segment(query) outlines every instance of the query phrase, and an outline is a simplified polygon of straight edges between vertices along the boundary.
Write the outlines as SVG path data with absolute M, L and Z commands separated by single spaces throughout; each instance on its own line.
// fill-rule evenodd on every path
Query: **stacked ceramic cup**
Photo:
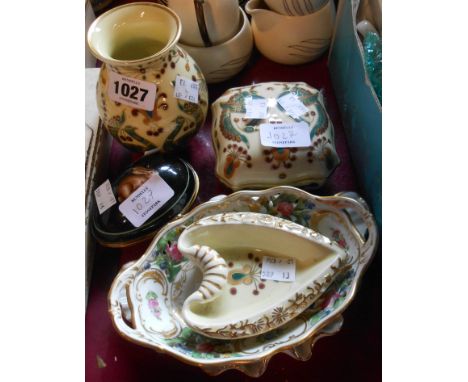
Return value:
M 327 50 L 330 45 L 335 17 L 335 8 L 333 0 L 250 0 L 245 6 L 246 12 L 252 16 L 252 27 L 256 46 L 261 53 L 271 60 L 279 63 L 292 65 L 306 63 L 317 58 Z
M 251 28 L 248 19 L 237 0 L 160 0 L 160 2 L 175 11 L 181 19 L 182 25 L 181 37 L 178 45 L 184 49 L 193 57 L 200 67 L 208 83 L 220 82 L 232 77 L 240 71 L 248 62 L 253 46 L 253 40 Z

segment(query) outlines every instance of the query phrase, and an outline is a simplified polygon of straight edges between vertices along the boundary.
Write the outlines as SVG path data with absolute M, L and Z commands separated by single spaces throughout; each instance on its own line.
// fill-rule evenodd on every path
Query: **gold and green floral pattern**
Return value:
M 324 106 L 323 94 L 305 83 L 275 83 L 271 82 L 230 89 L 214 102 L 212 106 L 213 119 L 212 138 L 216 153 L 216 176 L 229 187 L 235 190 L 245 188 L 262 188 L 281 184 L 296 185 L 304 185 L 313 183 L 317 186 L 322 184 L 340 162 L 335 149 L 333 126 Z M 277 148 L 262 146 L 260 140 L 260 125 L 264 123 L 295 123 L 304 121 L 309 127 L 311 143 L 309 147 Z M 265 119 L 247 119 L 245 102 L 247 98 L 258 99 L 267 99 L 268 115 Z M 292 93 L 309 111 L 297 118 L 289 115 L 277 101 L 281 97 Z
M 145 65 L 118 67 L 102 64 L 97 89 L 98 108 L 104 124 L 113 137 L 125 146 L 134 151 L 141 151 L 158 150 L 164 152 L 171 151 L 178 146 L 182 145 L 198 131 L 205 121 L 208 105 L 208 92 L 205 80 L 200 69 L 193 59 L 180 47 L 174 46 L 168 53 Z M 108 97 L 107 92 L 109 77 L 109 70 L 134 78 L 155 83 L 157 87 L 157 94 L 153 110 L 148 111 L 113 101 Z M 199 83 L 199 102 L 195 103 L 175 98 L 174 93 L 175 80 L 178 75 Z

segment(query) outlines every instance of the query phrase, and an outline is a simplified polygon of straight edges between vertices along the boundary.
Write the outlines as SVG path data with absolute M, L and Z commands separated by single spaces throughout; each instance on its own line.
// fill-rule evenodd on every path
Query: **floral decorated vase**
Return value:
M 152 3 L 133 3 L 114 8 L 97 18 L 88 30 L 88 44 L 94 56 L 103 62 L 97 86 L 97 100 L 99 113 L 104 125 L 114 138 L 129 149 L 140 152 L 153 151 L 168 152 L 182 145 L 199 130 L 205 121 L 208 105 L 208 92 L 204 76 L 195 61 L 182 49 L 176 45 L 181 33 L 181 23 L 179 17 L 170 9 L 161 5 Z M 178 81 L 199 89 L 192 93 L 175 89 Z

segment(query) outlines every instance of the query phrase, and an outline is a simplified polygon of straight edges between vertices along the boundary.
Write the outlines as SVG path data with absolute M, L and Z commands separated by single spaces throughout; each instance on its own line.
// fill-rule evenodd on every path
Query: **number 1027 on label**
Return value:
M 156 84 L 154 83 L 122 75 L 115 72 L 109 69 L 109 76 L 108 95 L 111 100 L 139 109 L 143 109 L 149 111 L 153 111 L 156 97 Z

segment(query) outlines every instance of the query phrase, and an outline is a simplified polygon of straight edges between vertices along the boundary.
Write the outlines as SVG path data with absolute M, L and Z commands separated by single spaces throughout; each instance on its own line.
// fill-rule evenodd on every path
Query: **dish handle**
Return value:
M 378 241 L 378 232 L 376 223 L 368 206 L 364 199 L 354 192 L 341 192 L 335 195 L 340 198 L 333 201 L 333 206 L 342 209 L 349 219 L 356 232 L 359 236 L 362 243 L 360 252 L 361 252 L 362 259 L 367 259 L 372 256 Z
M 130 306 L 128 305 L 127 292 L 127 288 L 133 281 L 137 273 L 137 268 L 131 268 L 135 261 L 133 261 L 124 265 L 120 273 L 116 277 L 109 291 L 108 298 L 108 310 L 112 321 L 119 334 L 127 336 L 134 335 L 138 333 L 132 326 L 133 322 L 132 312 Z

